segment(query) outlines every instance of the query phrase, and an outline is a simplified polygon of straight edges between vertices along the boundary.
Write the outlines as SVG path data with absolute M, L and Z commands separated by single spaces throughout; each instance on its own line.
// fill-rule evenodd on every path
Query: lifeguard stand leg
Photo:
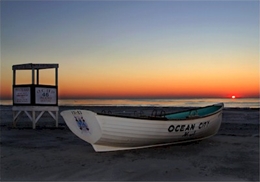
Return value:
M 32 126 L 34 130 L 36 127 L 35 115 L 35 111 L 33 109 L 32 112 Z
M 32 122 L 32 128 L 34 129 L 36 128 L 36 124 L 38 121 L 42 116 L 44 112 L 48 112 L 55 121 L 55 126 L 58 127 L 58 116 L 59 110 L 58 106 L 49 106 L 51 107 L 45 106 L 15 106 L 12 108 L 13 112 L 13 126 L 16 127 L 16 124 L 18 120 L 20 115 L 24 112 Z M 36 116 L 36 112 L 40 112 L 37 117 Z

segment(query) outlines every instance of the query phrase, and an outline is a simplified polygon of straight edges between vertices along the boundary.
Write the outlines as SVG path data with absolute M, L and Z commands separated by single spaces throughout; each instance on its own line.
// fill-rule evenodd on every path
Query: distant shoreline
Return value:
M 225 98 L 224 99 L 218 98 L 201 98 L 197 99 L 196 98 L 192 99 L 58 99 L 58 106 L 84 106 L 91 107 L 96 106 L 105 107 L 109 106 L 114 107 L 171 107 L 173 108 L 178 107 L 187 108 L 202 107 L 219 103 L 224 103 L 225 108 L 260 108 L 259 102 L 259 98 L 241 98 L 237 99 Z M 13 104 L 12 100 L 0 100 L 0 106 L 7 106 Z
M 195 108 L 199 108 L 199 106 L 189 106 L 191 107 L 185 106 L 135 106 L 127 105 L 123 106 L 119 105 L 118 106 L 110 105 L 58 105 L 58 107 L 63 108 L 67 107 L 72 108 L 87 108 L 92 107 L 101 108 L 105 107 L 116 108 L 149 108 L 175 108 L 186 109 Z M 260 107 L 256 108 L 256 107 L 249 108 L 251 107 L 224 107 L 224 110 L 233 110 L 231 109 L 238 110 L 259 110 L 260 108 Z M 13 107 L 13 105 L 6 105 L 0 104 L 0 107 Z M 26 106 L 25 104 L 24 106 Z M 2 110 L 1 108 L 0 110 Z
M 67 107 L 72 108 L 85 108 L 92 107 L 101 108 L 105 107 L 116 108 L 128 108 L 126 107 L 133 108 L 175 108 L 186 109 L 195 108 L 199 108 L 199 106 L 189 106 L 191 107 L 183 106 L 132 106 L 128 105 L 124 106 L 118 105 L 119 106 L 107 105 L 58 105 L 58 107 L 63 108 Z M 224 107 L 224 110 L 229 110 L 233 109 L 238 110 L 245 110 L 243 109 L 250 110 L 259 110 L 260 108 L 258 107 L 259 108 L 252 107 L 254 108 L 246 107 Z M 0 107 L 13 107 L 13 105 L 6 105 L 0 104 Z M 25 104 L 24 106 L 26 106 Z

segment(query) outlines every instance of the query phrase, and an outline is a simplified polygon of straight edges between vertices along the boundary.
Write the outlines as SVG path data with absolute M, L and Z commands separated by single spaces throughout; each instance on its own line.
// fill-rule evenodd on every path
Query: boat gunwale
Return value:
M 134 116 L 120 115 L 114 114 L 100 113 L 96 113 L 97 115 L 111 117 L 125 118 L 134 119 L 151 120 L 171 121 L 175 121 L 182 120 L 180 121 L 188 120 L 192 120 L 204 118 L 214 115 L 222 111 L 224 107 L 224 104 L 222 103 L 218 103 L 220 104 L 215 104 L 203 107 L 189 109 L 187 110 L 174 112 L 172 113 L 168 113 L 163 115 L 159 117 L 147 116 L 142 117 L 140 116 Z M 185 112 L 194 111 L 201 109 L 210 108 L 208 107 L 219 106 L 220 106 L 220 108 L 214 112 L 211 113 L 207 115 L 195 117 L 186 118 L 168 119 L 164 116 L 168 115 L 181 113 Z

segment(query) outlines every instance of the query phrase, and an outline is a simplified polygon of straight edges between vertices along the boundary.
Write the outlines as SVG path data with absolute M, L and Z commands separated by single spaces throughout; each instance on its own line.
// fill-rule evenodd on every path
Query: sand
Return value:
M 253 109 L 225 108 L 223 114 L 223 121 L 218 134 L 208 139 L 196 142 L 143 149 L 111 152 L 100 153 L 96 153 L 91 145 L 78 138 L 69 130 L 61 117 L 59 119 L 59 127 L 55 128 L 55 122 L 47 114 L 42 118 L 33 131 L 31 122 L 24 116 L 17 124 L 17 128 L 12 128 L 12 117 L 11 106 L 1 106 L 1 181 L 19 181 L 26 180 L 41 181 L 45 180 L 58 181 L 146 181 L 259 181 L 259 109 Z M 100 112 L 103 110 L 115 112 L 133 113 L 133 111 L 143 110 L 144 114 L 152 111 L 153 107 L 77 107 L 77 108 L 84 108 Z M 157 110 L 164 109 L 165 111 L 174 110 L 182 110 L 186 108 L 168 108 L 157 108 Z M 60 111 L 73 108 L 76 107 L 60 107 Z

